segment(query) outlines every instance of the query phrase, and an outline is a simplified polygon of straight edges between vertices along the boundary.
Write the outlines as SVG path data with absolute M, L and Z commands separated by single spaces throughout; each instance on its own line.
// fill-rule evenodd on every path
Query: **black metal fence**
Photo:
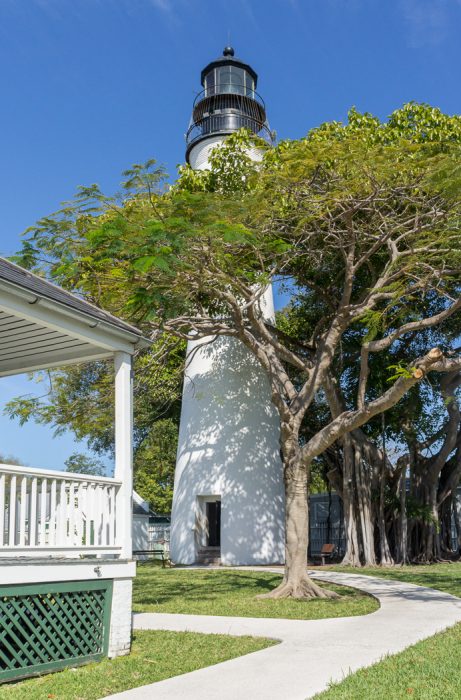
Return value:
M 308 552 L 309 556 L 318 556 L 324 544 L 334 544 L 336 547 L 336 553 L 339 557 L 344 555 L 346 546 L 344 527 L 344 520 L 342 502 L 338 495 L 334 493 L 323 493 L 310 496 L 309 503 L 309 547 Z

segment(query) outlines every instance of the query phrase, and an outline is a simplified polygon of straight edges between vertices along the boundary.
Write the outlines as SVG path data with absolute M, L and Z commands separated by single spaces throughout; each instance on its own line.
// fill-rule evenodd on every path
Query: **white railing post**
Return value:
M 121 558 L 132 559 L 132 447 L 133 411 L 132 357 L 127 353 L 118 352 L 114 355 L 115 375 L 115 478 L 122 483 L 118 490 L 116 504 L 116 535 L 117 543 L 121 548 Z

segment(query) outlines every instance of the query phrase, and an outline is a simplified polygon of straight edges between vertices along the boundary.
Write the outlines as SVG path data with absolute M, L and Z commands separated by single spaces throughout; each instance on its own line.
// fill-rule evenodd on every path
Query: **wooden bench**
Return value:
M 331 559 L 336 552 L 336 545 L 334 544 L 327 543 L 322 546 L 320 553 L 316 555 L 313 555 L 313 558 L 320 558 L 322 567 L 324 566 L 327 559 Z
M 172 564 L 169 555 L 169 551 L 162 548 L 153 549 L 145 550 L 139 550 L 133 551 L 133 556 L 138 556 L 136 555 L 145 556 L 155 558 L 160 555 L 162 563 L 162 568 L 166 568 L 166 566 L 171 566 Z

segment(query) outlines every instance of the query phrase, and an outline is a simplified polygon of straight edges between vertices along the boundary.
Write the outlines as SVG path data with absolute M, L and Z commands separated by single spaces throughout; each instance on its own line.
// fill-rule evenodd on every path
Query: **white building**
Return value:
M 115 476 L 109 478 L 0 464 L 0 598 L 3 602 L 0 620 L 0 682 L 98 659 L 127 653 L 130 649 L 132 581 L 136 566 L 132 559 L 132 357 L 137 347 L 149 346 L 137 329 L 35 275 L 0 258 L 0 377 L 99 359 L 113 359 L 115 367 Z
M 133 553 L 140 552 L 146 552 L 149 548 L 149 526 L 150 510 L 149 503 L 143 499 L 136 491 L 133 491 L 133 511 L 132 534 L 132 541 Z
M 282 563 L 284 558 L 284 490 L 279 441 L 279 417 L 270 399 L 269 382 L 262 368 L 244 346 L 234 339 L 221 337 L 189 343 L 184 385 L 172 514 L 170 551 L 173 562 L 185 564 L 203 561 L 219 561 L 224 565 Z M 235 57 L 233 49 L 227 46 L 222 56 L 205 67 L 200 77 L 203 89 L 194 102 L 191 122 L 187 135 L 186 159 L 194 169 L 207 169 L 210 150 L 242 126 L 271 141 L 264 102 L 256 91 L 257 75 L 252 68 Z M 269 320 L 274 316 L 271 288 L 265 293 L 264 312 Z M 258 151 L 252 151 L 252 157 L 258 159 Z

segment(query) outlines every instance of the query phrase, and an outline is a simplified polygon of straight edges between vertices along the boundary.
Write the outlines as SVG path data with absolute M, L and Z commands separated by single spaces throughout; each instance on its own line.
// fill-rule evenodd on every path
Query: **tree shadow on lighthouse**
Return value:
M 179 563 L 189 564 L 195 562 L 201 548 L 206 547 L 207 527 L 206 503 L 219 499 L 221 504 L 220 555 L 222 564 L 267 564 L 284 562 L 284 505 L 283 474 L 279 451 L 279 420 L 276 410 L 268 400 L 270 393 L 268 380 L 263 370 L 245 347 L 236 339 L 220 337 L 213 340 L 197 341 L 191 349 L 185 379 L 181 420 L 182 429 L 179 443 L 175 487 L 175 497 L 172 521 L 172 558 Z

